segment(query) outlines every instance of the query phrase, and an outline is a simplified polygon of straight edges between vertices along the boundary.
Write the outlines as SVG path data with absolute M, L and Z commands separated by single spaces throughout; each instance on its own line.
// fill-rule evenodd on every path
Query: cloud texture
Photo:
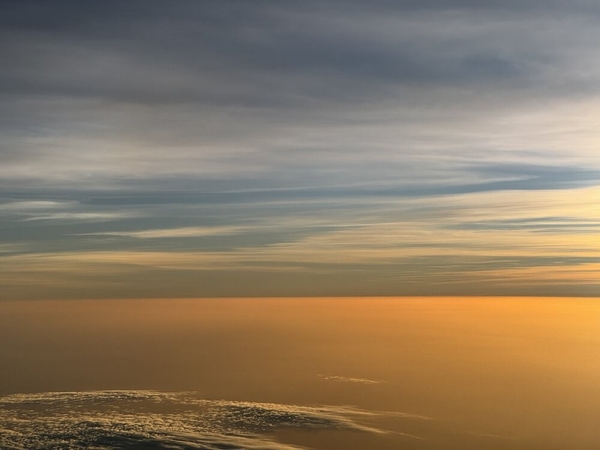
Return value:
M 371 1 L 242 2 L 235 1 L 120 2 L 8 0 L 0 2 L 0 257 L 2 298 L 160 296 L 481 294 L 598 295 L 599 240 L 594 235 L 599 222 L 600 155 L 597 140 L 600 76 L 599 32 L 600 8 L 592 1 Z
M 0 398 L 0 445 L 5 449 L 46 449 L 58 447 L 71 450 L 95 448 L 110 449 L 202 449 L 206 450 L 237 449 L 291 450 L 301 448 L 273 441 L 267 434 L 281 428 L 318 429 L 326 430 L 339 429 L 378 433 L 382 431 L 358 424 L 353 418 L 372 414 L 358 409 L 339 407 L 307 407 L 275 404 L 202 400 L 190 393 L 166 393 L 151 391 L 90 391 L 32 394 L 14 394 Z

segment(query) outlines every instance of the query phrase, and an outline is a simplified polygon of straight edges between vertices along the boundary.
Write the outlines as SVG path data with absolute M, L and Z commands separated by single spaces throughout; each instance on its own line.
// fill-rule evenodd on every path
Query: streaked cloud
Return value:
M 23 219 L 26 221 L 64 220 L 71 221 L 108 221 L 132 217 L 136 216 L 130 213 L 104 212 L 91 212 L 87 213 L 83 212 L 77 213 L 65 213 L 54 213 L 37 215 Z
M 175 238 L 186 237 L 220 236 L 232 234 L 239 234 L 248 230 L 248 227 L 234 226 L 216 226 L 212 227 L 189 227 L 165 229 L 144 230 L 140 231 L 120 232 L 109 231 L 90 234 L 100 236 L 110 236 L 129 237 L 141 239 Z
M 102 9 L 90 2 L 28 0 L 0 4 L 0 56 L 5 63 L 0 75 L 0 245 L 3 282 L 12 287 L 9 296 L 28 297 L 32 285 L 54 286 L 52 295 L 90 295 L 84 285 L 120 296 L 133 296 L 141 278 L 165 279 L 189 272 L 220 272 L 222 293 L 214 283 L 173 282 L 172 295 L 224 295 L 234 285 L 267 295 L 271 278 L 286 274 L 290 295 L 310 293 L 427 293 L 433 285 L 457 293 L 497 293 L 505 282 L 511 292 L 536 293 L 552 267 L 561 272 L 562 293 L 581 293 L 576 271 L 591 281 L 598 248 L 600 165 L 596 117 L 600 108 L 599 7 L 587 1 L 557 2 L 438 1 L 302 2 L 181 1 L 176 8 L 141 2 L 104 1 Z M 128 281 L 114 275 L 133 271 L 139 274 Z M 586 293 L 596 293 L 593 283 L 586 283 Z
M 26 211 L 49 210 L 60 208 L 63 208 L 71 206 L 71 203 L 65 202 L 51 201 L 47 201 L 40 200 L 36 201 L 17 201 L 2 203 L 0 203 L 0 211 L 13 211 L 17 212 Z
M 320 375 L 323 379 L 327 381 L 342 382 L 355 383 L 368 385 L 384 383 L 386 381 L 380 380 L 375 380 L 364 378 L 349 377 L 332 375 Z
M 511 191 L 503 191 L 407 198 L 377 197 L 357 213 L 354 202 L 337 206 L 333 212 L 313 208 L 309 216 L 297 216 L 293 204 L 284 215 L 280 203 L 276 203 L 277 217 L 266 206 L 264 222 L 235 225 L 240 219 L 225 220 L 231 224 L 194 227 L 140 229 L 149 219 L 124 225 L 138 227 L 138 231 L 102 231 L 64 234 L 59 226 L 56 240 L 67 239 L 72 248 L 67 252 L 61 244 L 39 253 L 30 246 L 3 256 L 1 280 L 5 286 L 36 286 L 60 292 L 70 286 L 77 290 L 86 285 L 101 294 L 103 287 L 119 285 L 125 291 L 134 290 L 146 271 L 161 272 L 174 279 L 199 270 L 209 278 L 216 273 L 245 274 L 257 280 L 276 274 L 301 279 L 319 278 L 321 282 L 312 285 L 315 294 L 343 274 L 351 274 L 353 282 L 389 295 L 399 292 L 428 292 L 435 287 L 435 293 L 468 291 L 482 293 L 492 290 L 544 289 L 561 284 L 561 293 L 569 286 L 588 286 L 586 294 L 598 284 L 596 265 L 599 260 L 600 241 L 594 237 L 598 222 L 598 188 L 520 191 L 517 198 Z M 246 293 L 264 296 L 276 287 L 277 295 L 285 295 L 284 288 L 278 284 L 262 285 L 258 282 Z M 203 284 L 202 293 L 211 296 L 220 295 L 218 284 Z M 140 241 L 139 247 L 123 248 L 123 237 Z M 244 284 L 230 291 L 237 296 L 244 296 Z M 200 207 L 185 204 L 182 210 L 189 214 Z M 164 246 L 165 239 L 182 244 Z M 129 281 L 120 278 L 116 285 L 116 278 L 127 274 Z M 241 217 L 243 223 L 249 217 L 244 213 Z M 369 210 L 368 222 L 363 214 Z

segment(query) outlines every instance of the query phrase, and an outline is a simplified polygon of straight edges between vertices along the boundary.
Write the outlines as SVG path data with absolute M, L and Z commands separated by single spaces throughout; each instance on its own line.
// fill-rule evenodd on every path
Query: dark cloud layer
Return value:
M 146 105 L 195 104 L 208 108 L 319 108 L 386 100 L 399 88 L 424 86 L 472 88 L 473 83 L 507 82 L 507 86 L 531 88 L 540 83 L 557 88 L 560 80 L 549 78 L 548 65 L 556 62 L 570 44 L 582 45 L 578 36 L 556 48 L 565 33 L 544 31 L 544 17 L 550 25 L 559 19 L 534 14 L 548 10 L 547 3 L 440 2 L 370 3 L 368 8 L 358 3 L 311 2 L 300 4 L 289 2 L 177 2 L 171 5 L 157 2 L 52 2 L 28 2 L 3 2 L 1 25 L 4 37 L 1 51 L 4 64 L 0 84 L 2 95 L 29 98 L 60 97 Z M 548 42 L 531 31 L 529 21 L 540 22 L 537 32 L 547 34 Z M 566 29 L 578 25 L 565 19 Z M 500 9 L 509 16 L 494 17 Z

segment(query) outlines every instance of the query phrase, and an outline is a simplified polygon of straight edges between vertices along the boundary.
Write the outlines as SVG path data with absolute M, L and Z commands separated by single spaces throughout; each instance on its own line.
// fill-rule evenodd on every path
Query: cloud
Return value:
M 178 238 L 213 236 L 224 236 L 232 234 L 238 234 L 254 229 L 250 227 L 234 226 L 215 226 L 213 227 L 189 227 L 165 229 L 159 229 L 138 231 L 126 232 L 111 232 L 109 231 L 90 234 L 87 235 L 107 236 L 130 237 L 140 239 Z
M 343 382 L 363 384 L 367 385 L 384 383 L 386 381 L 380 380 L 375 380 L 363 378 L 348 377 L 340 376 L 328 376 L 319 374 L 324 380 L 329 381 Z
M 126 218 L 136 217 L 136 214 L 128 212 L 91 212 L 69 213 L 63 212 L 65 213 L 56 213 L 42 214 L 24 219 L 26 221 L 47 221 L 51 220 L 68 221 L 109 221 Z
M 11 4 L 3 24 L 3 60 L 7 61 L 0 83 L 13 123 L 4 130 L 7 137 L 0 152 L 7 177 L 39 182 L 43 179 L 63 182 L 77 180 L 79 185 L 126 178 L 149 178 L 169 174 L 233 175 L 266 173 L 274 177 L 282 160 L 287 173 L 295 166 L 308 166 L 313 173 L 342 171 L 346 179 L 360 176 L 360 165 L 353 164 L 353 148 L 368 155 L 370 180 L 395 159 L 391 173 L 411 174 L 401 168 L 414 155 L 455 155 L 451 137 L 459 135 L 464 154 L 475 160 L 487 157 L 491 123 L 509 115 L 545 111 L 563 95 L 571 102 L 594 90 L 599 69 L 589 63 L 596 52 L 594 23 L 558 6 L 556 14 L 539 14 L 540 3 L 530 1 L 525 7 L 514 4 L 459 2 L 402 3 L 398 8 L 383 1 L 366 8 L 333 2 L 306 5 L 255 3 L 250 7 L 239 2 L 183 2 L 177 9 L 135 2 L 125 6 L 110 1 L 102 10 L 89 3 L 58 2 L 51 7 L 29 1 L 25 6 Z M 584 115 L 580 112 L 560 119 L 581 123 Z M 311 161 L 294 156 L 294 151 L 312 155 Z M 505 122 L 494 129 L 511 132 Z
M 543 273 L 564 273 L 558 279 L 567 290 L 578 291 L 583 284 L 594 290 L 600 242 L 593 237 L 598 225 L 598 187 L 568 189 L 522 190 L 516 195 L 509 190 L 435 196 L 373 196 L 363 205 L 359 197 L 329 201 L 302 202 L 268 201 L 242 204 L 238 207 L 210 202 L 199 205 L 185 199 L 178 205 L 169 204 L 169 197 L 143 202 L 145 197 L 82 203 L 84 208 L 97 207 L 105 211 L 134 209 L 143 211 L 145 215 L 106 225 L 102 222 L 72 221 L 67 230 L 62 221 L 48 221 L 42 229 L 35 221 L 20 222 L 18 226 L 5 223 L 5 235 L 21 245 L 11 248 L 0 257 L 0 282 L 16 294 L 34 289 L 29 295 L 107 296 L 103 290 L 117 296 L 150 295 L 156 287 L 161 296 L 286 295 L 286 282 L 291 295 L 317 295 L 321 289 L 334 295 L 350 295 L 354 292 L 376 292 L 382 295 L 459 293 L 461 289 L 488 295 L 508 289 L 517 293 L 534 286 L 539 290 L 548 276 Z M 189 224 L 210 220 L 213 224 L 179 227 L 184 216 Z M 162 224 L 160 228 L 146 228 L 151 223 Z
M 181 1 L 175 6 L 138 1 L 117 2 L 23 0 L 0 2 L 0 117 L 0 223 L 4 245 L 22 245 L 23 257 L 3 251 L 4 281 L 14 287 L 39 269 L 45 285 L 53 268 L 39 268 L 53 260 L 59 271 L 115 273 L 117 267 L 163 271 L 218 270 L 235 272 L 310 273 L 365 269 L 366 265 L 398 267 L 403 278 L 419 279 L 408 261 L 424 270 L 421 279 L 434 272 L 463 280 L 478 263 L 487 269 L 490 261 L 530 261 L 528 252 L 550 260 L 595 256 L 598 244 L 591 237 L 598 219 L 596 188 L 600 182 L 597 134 L 600 76 L 600 9 L 594 1 L 493 1 L 451 0 L 266 2 Z
M 32 200 L 30 201 L 17 201 L 2 203 L 0 203 L 0 211 L 11 212 L 23 212 L 53 209 L 69 207 L 73 204 L 69 202 L 50 201 L 38 200 Z
M 19 243 L 7 243 L 9 244 L 0 243 L 0 254 L 5 253 L 19 253 L 23 251 L 28 248 L 27 244 Z
M 265 403 L 256 403 L 200 399 L 192 393 L 166 393 L 151 391 L 92 391 L 36 394 L 15 394 L 0 398 L 0 444 L 2 448 L 29 449 L 33 450 L 59 446 L 74 448 L 104 447 L 111 448 L 146 448 L 207 449 L 233 448 L 291 450 L 299 447 L 274 441 L 266 433 L 282 428 L 290 428 L 332 430 L 341 429 L 372 433 L 384 433 L 380 430 L 359 423 L 361 417 L 374 415 L 368 411 L 342 407 L 311 407 Z

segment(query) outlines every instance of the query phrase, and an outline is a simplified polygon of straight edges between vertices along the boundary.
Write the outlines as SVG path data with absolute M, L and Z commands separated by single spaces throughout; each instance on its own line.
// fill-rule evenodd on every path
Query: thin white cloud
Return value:
M 325 375 L 320 374 L 318 375 L 327 381 L 341 382 L 354 383 L 369 385 L 380 384 L 386 382 L 383 380 L 376 380 L 364 378 L 350 377 L 343 376 Z
M 0 211 L 8 211 L 23 212 L 54 209 L 61 209 L 68 208 L 75 205 L 76 202 L 48 201 L 40 200 L 33 200 L 29 201 L 25 201 L 9 202 L 0 204 Z
M 203 227 L 187 227 L 160 229 L 152 229 L 148 230 L 120 232 L 116 231 L 110 231 L 94 233 L 88 233 L 84 235 L 112 236 L 127 237 L 141 239 L 179 238 L 195 237 L 214 236 L 240 234 L 249 231 L 258 229 L 256 227 L 238 226 L 207 226 Z
M 140 213 L 127 211 L 129 212 L 62 212 L 33 215 L 22 220 L 25 221 L 80 221 L 99 222 L 116 220 L 130 218 L 141 217 Z

